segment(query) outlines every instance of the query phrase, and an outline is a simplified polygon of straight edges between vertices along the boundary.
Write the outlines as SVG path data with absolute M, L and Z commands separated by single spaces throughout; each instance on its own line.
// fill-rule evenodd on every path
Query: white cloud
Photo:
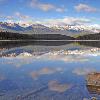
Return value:
M 11 16 L 7 15 L 9 16 L 1 15 L 0 14 L 0 19 L 5 19 L 3 21 L 9 22 L 13 22 L 14 20 L 14 16 Z
M 67 11 L 63 8 L 57 8 L 56 11 L 59 12 L 64 12 Z
M 57 19 L 49 19 L 45 20 L 42 22 L 40 20 L 40 25 L 42 23 L 42 24 L 54 26 L 52 25 L 82 25 L 91 23 L 91 20 L 86 18 L 80 18 L 76 17 L 78 18 L 72 17 L 63 17 L 65 18 Z
M 77 25 L 88 26 L 88 27 L 100 29 L 100 25 L 99 24 L 95 24 L 94 20 L 92 19 L 94 18 L 88 18 L 82 17 L 84 18 L 80 17 L 68 17 L 68 16 L 61 18 L 55 18 L 57 19 L 53 18 L 51 18 L 45 19 L 47 18 L 43 19 L 36 18 L 26 15 L 25 15 L 19 12 L 15 12 L 14 14 L 10 16 L 6 16 L 2 15 L 0 17 L 1 20 L 2 18 L 6 20 L 5 21 L 13 23 L 12 22 L 23 24 L 29 25 L 34 24 L 42 24 L 48 26 L 57 26 L 55 25 L 59 26 L 72 25 Z M 63 9 L 55 9 L 58 10 L 59 12 L 63 12 L 61 10 Z M 47 9 L 44 8 L 46 12 Z
M 46 3 L 42 3 L 37 0 L 31 0 L 30 5 L 32 8 L 37 8 L 44 11 L 48 11 L 53 10 L 59 12 L 64 12 L 65 10 L 65 8 L 63 7 L 58 7 L 52 4 Z
M 19 12 L 16 12 L 15 15 L 16 16 L 20 18 L 21 19 L 26 19 L 31 18 L 27 15 L 24 15 Z
M 34 24 L 40 24 L 48 26 L 57 26 L 55 25 L 59 26 L 70 25 L 88 25 L 92 23 L 92 20 L 87 18 L 80 18 L 76 17 L 78 18 L 72 17 L 67 17 L 55 19 L 56 18 L 48 19 L 41 19 L 43 20 L 39 19 L 35 19 L 29 16 L 27 16 L 23 15 L 23 16 L 18 13 L 16 13 L 16 16 L 20 19 L 15 22 L 17 22 L 21 24 L 21 23 L 26 24 L 31 24 L 29 25 Z
M 77 4 L 79 5 L 75 6 L 75 8 L 78 12 L 82 11 L 89 12 L 97 12 L 99 10 L 86 4 Z
M 52 9 L 55 9 L 55 6 L 50 4 L 39 4 L 38 7 L 39 8 L 44 11 L 48 11 Z

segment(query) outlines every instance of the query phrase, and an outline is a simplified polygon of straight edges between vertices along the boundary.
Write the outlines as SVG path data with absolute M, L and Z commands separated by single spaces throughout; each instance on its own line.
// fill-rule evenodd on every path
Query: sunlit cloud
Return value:
M 14 19 L 14 16 L 9 15 L 11 16 L 7 15 L 9 16 L 1 15 L 0 16 L 1 20 L 3 17 L 3 19 L 12 20 Z
M 60 25 L 64 26 L 65 25 L 85 25 L 93 23 L 92 22 L 92 20 L 87 18 L 83 18 L 73 17 L 71 17 L 57 18 L 59 19 L 55 18 L 57 19 L 54 18 L 50 19 L 44 19 L 40 20 L 42 19 L 38 20 L 35 20 L 29 16 L 21 15 L 20 13 L 16 13 L 16 16 L 20 18 L 21 20 L 19 21 L 23 23 L 27 23 L 27 24 L 31 22 L 32 24 L 36 24 L 35 23 L 44 25 L 49 26 Z M 56 9 L 60 11 L 62 9 Z
M 91 26 L 95 28 L 95 27 L 99 27 L 100 30 L 100 25 L 99 24 L 95 24 L 93 19 L 91 18 L 80 17 L 76 17 L 66 16 L 62 18 L 55 18 L 57 19 L 53 18 L 51 18 L 39 19 L 41 18 L 37 19 L 39 18 L 35 19 L 34 17 L 20 13 L 21 12 L 16 12 L 11 16 L 0 16 L 0 19 L 5 19 L 6 21 L 7 22 L 16 23 L 29 25 L 36 24 L 40 24 L 48 26 L 57 26 L 55 25 L 59 26 L 72 25 L 82 25 L 90 27 L 88 26 L 92 27 Z M 59 10 L 57 11 L 62 12 L 62 9 L 58 8 L 55 10 Z
M 63 17 L 65 18 L 57 19 L 48 19 L 44 20 L 44 22 L 43 23 L 49 25 L 81 25 L 88 24 L 92 22 L 91 19 L 85 18 L 71 17 Z M 41 23 L 43 22 L 39 22 Z
M 26 19 L 30 18 L 30 16 L 21 14 L 20 12 L 16 12 L 15 15 L 20 18 L 22 19 Z
M 64 92 L 72 87 L 72 85 L 68 84 L 62 84 L 55 80 L 53 80 L 48 83 L 49 90 L 62 93 L 63 92 Z
M 89 12 L 97 12 L 99 10 L 94 7 L 90 6 L 86 4 L 77 4 L 79 5 L 75 6 L 75 8 L 78 12 L 82 11 Z
M 50 26 L 51 25 L 64 25 L 68 24 L 69 25 L 73 25 L 77 24 L 81 25 L 85 24 L 84 25 L 90 24 L 88 25 L 96 24 L 100 24 L 98 20 L 99 20 L 98 13 L 99 15 L 100 10 L 99 5 L 98 7 L 99 1 L 94 2 L 94 5 L 96 6 L 91 6 L 93 5 L 92 2 L 89 2 L 87 5 L 86 2 L 80 3 L 78 3 L 82 1 L 74 1 L 77 2 L 73 5 L 72 6 L 73 2 L 69 2 L 65 0 L 63 1 L 57 1 L 55 4 L 55 1 L 41 0 L 18 0 L 14 1 L 4 0 L 0 0 L 1 6 L 1 14 L 3 14 L 6 16 L 0 16 L 0 20 L 4 22 L 10 22 L 27 24 L 38 23 L 45 24 Z M 97 12 L 93 15 L 89 15 L 83 12 Z M 75 13 L 76 11 L 78 12 L 82 12 L 81 14 Z M 95 17 L 96 20 L 93 20 L 92 17 Z M 12 9 L 12 11 L 9 11 L 9 9 Z M 62 14 L 57 14 L 60 12 Z M 28 13 L 31 12 L 33 13 Z M 2 3 L 3 2 L 5 3 Z M 5 4 L 6 3 L 8 4 Z M 8 12 L 10 13 L 7 13 Z M 68 17 L 65 17 L 66 16 Z M 76 17 L 77 16 L 79 17 Z M 85 18 L 86 17 L 88 18 Z
M 65 12 L 66 9 L 63 7 L 58 7 L 52 4 L 48 3 L 44 3 L 40 2 L 37 0 L 31 0 L 30 5 L 32 8 L 37 8 L 44 11 L 49 11 L 53 10 L 59 12 Z

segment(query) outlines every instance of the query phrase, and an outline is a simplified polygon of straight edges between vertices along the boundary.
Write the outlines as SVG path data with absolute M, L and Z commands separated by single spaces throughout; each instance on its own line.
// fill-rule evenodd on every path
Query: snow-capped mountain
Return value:
M 45 33 L 43 34 L 53 32 L 55 31 L 53 29 L 43 25 L 39 24 L 33 24 L 31 25 L 27 27 L 26 27 L 24 32 L 30 33 L 34 33 L 32 34 L 37 33 L 42 33 L 40 34 Z
M 80 25 L 70 25 L 58 26 L 56 25 L 52 26 L 48 26 L 50 27 L 40 24 L 34 24 L 28 25 L 24 24 L 14 23 L 0 22 L 0 30 L 3 31 L 17 32 L 21 33 L 36 34 L 51 34 L 49 33 L 53 34 L 60 33 L 58 34 L 71 35 L 84 34 L 88 34 L 99 33 L 100 31 L 100 26 L 96 26 L 96 25 L 94 26 L 90 25 L 92 26 Z
M 52 34 L 57 33 L 57 31 L 49 27 L 39 24 L 35 24 L 29 25 L 21 24 L 17 23 L 19 24 L 13 23 L 0 23 L 0 30 L 2 31 L 6 31 L 16 33 L 29 34 Z
M 8 23 L 6 22 L 2 23 L 1 21 L 0 26 L 0 28 L 6 30 L 10 30 L 19 31 L 23 31 L 24 27 L 22 27 L 18 24 L 14 23 Z
M 64 26 L 55 26 L 51 27 L 54 29 L 65 30 L 75 32 L 76 32 L 88 31 L 86 32 L 90 31 L 88 32 L 99 33 L 100 31 L 100 26 L 88 25 L 90 26 L 82 25 L 66 25 Z

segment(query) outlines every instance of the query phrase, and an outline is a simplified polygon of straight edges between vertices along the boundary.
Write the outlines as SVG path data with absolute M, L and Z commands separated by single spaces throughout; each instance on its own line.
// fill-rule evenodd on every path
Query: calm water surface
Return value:
M 86 83 L 87 74 L 94 72 L 100 72 L 100 50 L 99 46 L 100 43 L 94 42 L 82 42 L 78 43 L 68 42 L 63 42 L 59 41 L 61 42 L 42 42 L 22 43 L 15 43 L 17 42 L 12 43 L 4 42 L 0 43 L 0 100 L 91 100 L 92 97 L 96 97 L 98 99 L 96 100 L 100 100 L 100 96 L 99 94 L 95 92 L 95 93 L 90 92 L 87 87 L 87 81 Z

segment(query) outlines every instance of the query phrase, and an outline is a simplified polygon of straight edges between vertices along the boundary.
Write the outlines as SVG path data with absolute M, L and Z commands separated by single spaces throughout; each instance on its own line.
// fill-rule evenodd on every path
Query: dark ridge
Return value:
M 27 34 L 14 33 L 8 32 L 0 32 L 0 40 L 25 40 L 34 39 L 34 37 Z
M 76 40 L 100 40 L 100 33 L 95 33 L 97 34 L 90 34 L 77 37 Z
M 4 32 L 0 32 L 0 40 L 74 40 L 74 38 L 69 36 L 58 34 L 22 34 L 18 33 Z
M 69 36 L 58 34 L 33 34 L 32 37 L 33 35 L 34 39 L 39 40 L 74 40 L 74 38 Z

